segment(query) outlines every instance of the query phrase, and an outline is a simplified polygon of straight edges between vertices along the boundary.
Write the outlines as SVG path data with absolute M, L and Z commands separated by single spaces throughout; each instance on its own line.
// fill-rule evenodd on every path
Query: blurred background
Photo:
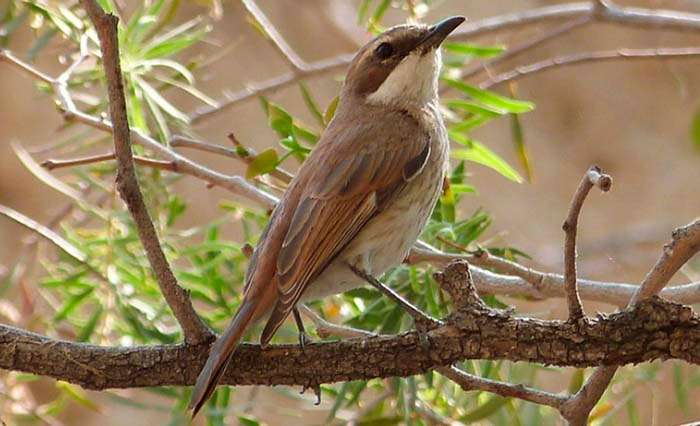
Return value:
M 672 229 L 696 218 L 700 211 L 700 147 L 691 140 L 692 122 L 700 104 L 700 59 L 626 60 L 587 63 L 540 73 L 517 81 L 517 98 L 535 102 L 535 111 L 519 115 L 532 168 L 532 181 L 517 184 L 482 166 L 469 167 L 469 181 L 479 192 L 463 198 L 458 209 L 467 216 L 480 207 L 491 215 L 493 223 L 482 239 L 520 249 L 532 258 L 530 264 L 546 271 L 561 272 L 563 236 L 561 226 L 574 191 L 586 167 L 596 163 L 615 178 L 612 192 L 602 195 L 594 191 L 584 207 L 579 230 L 579 274 L 585 278 L 637 283 L 653 264 Z M 50 96 L 37 90 L 31 78 L 0 62 L 0 159 L 0 202 L 46 224 L 68 200 L 39 181 L 20 162 L 10 146 L 14 141 L 26 147 L 42 147 L 55 141 L 64 123 Z M 243 7 L 237 1 L 225 1 L 215 7 L 206 2 L 183 2 L 177 12 L 176 22 L 203 15 L 212 27 L 204 42 L 182 53 L 179 58 L 217 55 L 221 56 L 197 74 L 197 88 L 214 98 L 289 71 L 285 62 L 249 22 Z M 372 36 L 357 20 L 360 1 L 325 0 L 259 0 L 259 6 L 299 55 L 308 62 L 353 52 Z M 633 392 L 612 386 L 610 410 L 599 417 L 609 424 L 677 424 L 699 418 L 696 368 L 675 361 L 620 373 L 624 378 L 641 383 Z M 568 33 L 484 72 L 476 81 L 507 69 L 557 55 L 596 50 L 700 45 L 700 33 L 594 23 Z M 171 408 L 165 397 L 141 389 L 110 393 L 86 392 L 92 408 L 71 401 L 57 418 L 64 424 L 131 425 L 164 424 L 169 421 Z M 313 396 L 297 396 L 298 389 L 238 388 L 234 400 L 239 411 L 266 424 L 323 424 L 334 401 L 328 397 L 318 408 L 311 403 Z M 226 135 L 233 131 L 242 143 L 259 151 L 276 144 L 279 137 L 270 128 L 260 103 L 253 98 L 191 127 L 192 135 L 215 144 L 229 145 Z M 430 22 L 458 13 L 475 22 L 481 18 L 559 3 L 541 0 L 461 1 L 433 1 L 423 21 Z M 218 205 L 232 196 L 221 188 L 206 189 L 203 182 L 187 177 L 175 182 L 175 191 L 191 205 L 178 224 L 185 229 L 219 217 Z M 510 119 L 495 119 L 471 134 L 523 173 L 512 139 Z M 0 268 L 11 268 L 22 254 L 21 243 L 30 233 L 20 226 L 0 216 Z M 512 47 L 560 24 L 549 22 L 491 34 L 468 42 Z M 563 299 L 538 302 L 504 299 L 522 314 L 561 319 L 567 310 Z M 57 37 L 50 40 L 33 64 L 50 75 L 57 75 L 67 66 L 60 60 L 66 45 Z M 306 81 L 318 104 L 325 108 L 338 92 L 343 71 Z M 314 122 L 295 85 L 268 96 L 304 122 Z M 700 12 L 700 2 L 679 0 L 619 1 L 624 5 Z M 237 161 L 189 150 L 187 155 L 225 173 L 244 173 L 244 167 Z M 26 25 L 14 32 L 8 47 L 22 58 L 38 36 Z M 557 392 L 567 388 L 572 371 L 542 372 L 536 385 Z M 57 390 L 50 380 L 31 382 L 32 405 L 52 400 Z M 3 293 L 0 309 L 5 317 L 21 312 L 18 290 L 12 287 Z M 388 9 L 381 25 L 388 26 L 406 21 L 407 11 L 398 7 Z M 182 111 L 191 111 L 202 104 L 190 96 L 176 94 L 170 98 Z M 240 240 L 241 229 L 223 223 L 221 239 Z M 698 273 L 687 267 L 676 282 L 700 280 Z M 615 310 L 612 305 L 584 303 L 588 312 Z M 339 411 L 336 424 L 352 417 L 352 407 Z M 132 12 L 141 2 L 122 0 L 121 9 Z M 632 415 L 625 398 L 637 401 Z M 118 402 L 127 398 L 140 404 Z M 483 424 L 497 421 L 485 417 Z M 507 87 L 498 90 L 509 96 Z M 154 408 L 138 408 L 151 403 Z

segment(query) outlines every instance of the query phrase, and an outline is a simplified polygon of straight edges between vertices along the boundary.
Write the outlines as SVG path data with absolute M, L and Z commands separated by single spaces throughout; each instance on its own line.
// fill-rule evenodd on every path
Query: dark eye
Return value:
M 381 59 L 386 59 L 390 57 L 394 52 L 394 49 L 392 45 L 388 43 L 384 42 L 383 42 L 376 48 L 375 52 L 376 56 L 380 58 Z

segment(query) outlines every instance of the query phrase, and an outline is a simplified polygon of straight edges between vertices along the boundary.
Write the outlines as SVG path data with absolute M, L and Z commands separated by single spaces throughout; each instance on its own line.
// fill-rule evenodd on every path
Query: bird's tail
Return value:
M 248 299 L 243 301 L 232 321 L 219 339 L 214 343 L 206 363 L 199 375 L 196 382 L 189 405 L 189 409 L 192 410 L 192 417 L 194 418 L 203 405 L 209 398 L 215 389 L 220 378 L 229 363 L 231 356 L 252 320 L 253 320 L 256 309 L 256 305 L 253 301 Z

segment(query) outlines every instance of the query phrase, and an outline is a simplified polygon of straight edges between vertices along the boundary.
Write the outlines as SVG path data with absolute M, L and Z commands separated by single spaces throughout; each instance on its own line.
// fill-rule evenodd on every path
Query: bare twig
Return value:
M 128 123 L 120 63 L 117 31 L 118 17 L 105 13 L 95 0 L 80 0 L 98 34 L 108 88 L 109 108 L 112 122 L 115 151 L 118 167 L 116 180 L 118 189 L 134 220 L 143 246 L 164 297 L 182 328 L 187 343 L 196 344 L 212 339 L 213 334 L 194 310 L 188 292 L 180 287 L 160 246 L 158 237 L 144 202 L 135 173 L 130 139 L 131 133 Z
M 628 305 L 629 310 L 640 303 L 652 297 L 660 291 L 683 265 L 692 257 L 700 251 L 700 219 L 673 231 L 671 242 L 665 245 L 659 258 L 654 266 L 647 275 Z M 569 422 L 573 426 L 585 425 L 591 410 L 600 399 L 617 371 L 617 366 L 604 366 L 596 369 L 582 388 L 565 403 L 562 407 L 561 413 Z
M 479 390 L 494 393 L 506 397 L 512 397 L 559 409 L 562 403 L 566 401 L 566 396 L 551 393 L 519 384 L 517 385 L 498 381 L 480 377 L 467 373 L 460 369 L 454 366 L 438 368 L 438 372 L 459 385 L 463 390 L 468 391 Z
M 464 72 L 461 76 L 463 80 L 473 77 L 505 61 L 513 58 L 524 52 L 528 51 L 549 41 L 571 32 L 590 23 L 594 18 L 590 15 L 585 15 L 576 19 L 567 22 L 553 29 L 512 48 L 507 49 L 503 54 L 483 63 L 479 63 Z
M 516 29 L 523 26 L 556 20 L 576 20 L 583 17 L 590 17 L 597 22 L 609 22 L 624 25 L 634 25 L 638 27 L 665 28 L 679 30 L 700 31 L 700 14 L 689 13 L 658 9 L 649 9 L 629 7 L 619 7 L 608 2 L 601 4 L 597 1 L 567 3 L 500 15 L 466 23 L 456 30 L 451 36 L 450 40 L 460 40 L 471 39 L 496 31 Z M 271 39 L 276 48 L 294 69 L 265 81 L 252 84 L 244 89 L 227 95 L 214 106 L 207 106 L 197 109 L 189 116 L 192 124 L 196 124 L 237 104 L 255 97 L 268 95 L 291 85 L 303 79 L 343 70 L 353 58 L 353 54 L 346 54 L 311 63 L 305 63 L 281 37 L 269 20 L 260 11 L 259 16 L 264 17 L 264 24 L 258 19 L 268 35 L 275 34 Z
M 630 302 L 630 307 L 640 301 L 659 293 L 667 284 L 676 272 L 689 260 L 700 251 L 700 220 L 697 220 L 687 225 L 673 230 L 672 241 L 664 246 L 660 257 L 654 266 L 646 276 L 642 282 L 637 292 Z
M 524 77 L 552 69 L 588 62 L 618 60 L 659 59 L 691 59 L 700 57 L 700 48 L 692 47 L 683 48 L 664 48 L 642 49 L 622 49 L 579 53 L 557 56 L 533 63 L 520 66 L 483 81 L 478 85 L 483 89 L 489 89 L 511 81 L 517 80 Z
M 597 167 L 593 166 L 587 172 L 582 179 L 573 197 L 567 217 L 563 225 L 563 229 L 565 233 L 564 256 L 564 279 L 567 297 L 567 301 L 569 310 L 569 320 L 576 321 L 584 317 L 584 313 L 578 291 L 577 286 L 576 259 L 577 255 L 576 250 L 576 239 L 578 224 L 578 218 L 585 199 L 593 186 L 597 186 L 601 191 L 606 192 L 611 188 L 612 183 L 612 179 L 609 175 L 605 174 Z
M 66 159 L 62 160 L 58 159 L 48 159 L 42 162 L 41 166 L 49 170 L 53 170 L 57 168 L 72 167 L 82 165 L 98 163 L 117 159 L 114 152 L 101 154 L 71 159 Z M 176 163 L 169 161 L 161 161 L 148 158 L 141 156 L 133 155 L 134 163 L 152 168 L 171 171 L 174 172 L 178 172 Z
M 322 338 L 327 338 L 333 336 L 345 338 L 360 338 L 375 337 L 378 335 L 372 332 L 331 323 L 332 322 L 327 321 L 307 306 L 302 304 L 299 309 L 301 313 L 312 321 L 315 325 L 317 334 Z

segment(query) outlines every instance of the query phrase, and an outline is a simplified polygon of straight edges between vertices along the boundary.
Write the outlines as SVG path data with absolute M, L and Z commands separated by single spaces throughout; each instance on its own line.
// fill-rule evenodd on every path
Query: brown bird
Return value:
M 391 28 L 361 48 L 349 67 L 335 115 L 318 144 L 295 176 L 274 212 L 251 258 L 247 272 L 243 302 L 229 326 L 213 346 L 208 359 L 197 380 L 190 404 L 194 416 L 213 392 L 233 353 L 248 327 L 260 320 L 268 318 L 259 342 L 266 345 L 297 303 L 347 291 L 365 283 L 350 269 L 349 265 L 377 277 L 404 259 L 428 220 L 439 195 L 448 160 L 449 145 L 438 102 L 438 79 L 441 66 L 440 43 L 464 21 L 464 17 L 450 17 L 433 26 L 417 25 L 402 25 Z

